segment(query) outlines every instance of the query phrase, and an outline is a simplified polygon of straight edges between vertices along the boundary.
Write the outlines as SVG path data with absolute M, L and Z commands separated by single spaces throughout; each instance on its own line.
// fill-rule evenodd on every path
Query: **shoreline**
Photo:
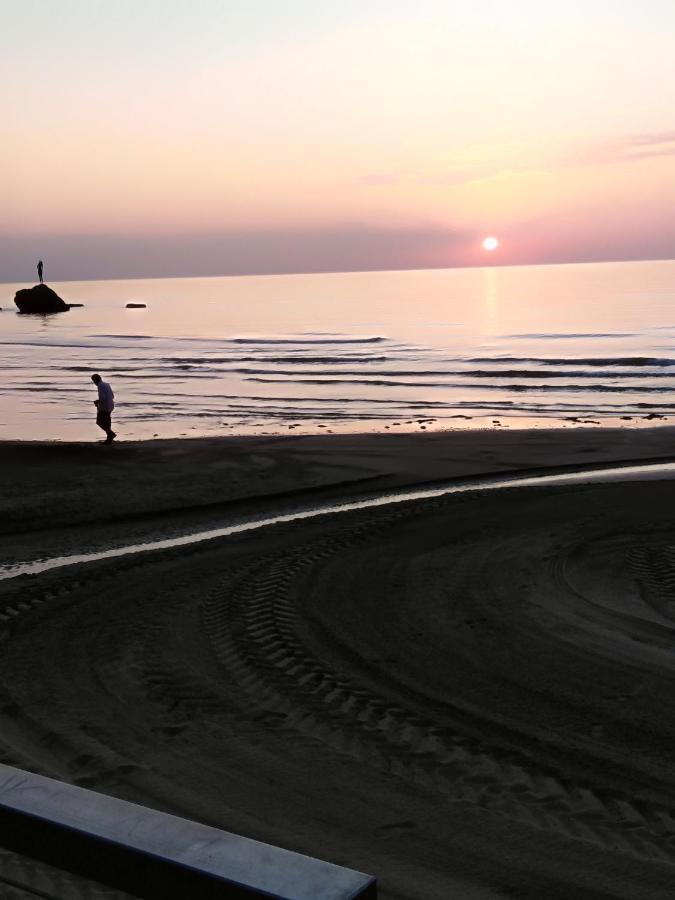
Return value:
M 675 426 L 661 425 L 637 430 L 625 428 L 498 430 L 460 430 L 451 432 L 201 437 L 122 442 L 108 448 L 95 443 L 0 441 L 0 505 L 5 512 L 0 523 L 0 535 L 94 523 L 103 525 L 128 518 L 222 508 L 245 501 L 255 504 L 304 493 L 354 494 L 362 485 L 380 489 L 408 487 L 424 483 L 523 470 L 542 470 L 566 466 L 639 461 L 667 461 L 675 456 Z
M 137 423 L 131 426 L 121 418 L 115 418 L 115 424 L 119 427 L 120 443 L 145 443 L 155 441 L 208 439 L 264 438 L 294 436 L 311 437 L 342 436 L 434 434 L 446 435 L 466 431 L 510 431 L 517 432 L 590 429 L 594 430 L 642 430 L 671 425 L 675 428 L 675 415 L 645 412 L 595 418 L 591 413 L 565 416 L 510 415 L 472 411 L 471 413 L 408 419 L 396 417 L 367 420 L 360 419 L 323 422 L 297 422 L 297 416 L 289 415 L 287 422 L 276 421 L 263 425 L 229 425 L 204 428 L 174 423 L 169 429 L 164 422 L 156 432 L 157 424 L 145 425 L 139 429 Z M 56 444 L 67 445 L 96 443 L 99 433 L 91 419 L 85 422 L 71 423 L 66 427 L 60 421 L 60 435 L 32 434 L 23 421 L 21 436 L 0 436 L 0 447 L 5 444 Z

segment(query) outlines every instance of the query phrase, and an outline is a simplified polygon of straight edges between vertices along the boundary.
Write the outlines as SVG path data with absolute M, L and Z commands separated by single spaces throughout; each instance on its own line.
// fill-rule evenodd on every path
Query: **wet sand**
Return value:
M 98 443 L 0 442 L 0 500 L 4 514 L 0 521 L 0 534 L 47 530 L 83 523 L 129 522 L 158 512 L 163 517 L 196 510 L 220 512 L 234 501 L 265 501 L 304 492 L 311 496 L 329 487 L 334 493 L 352 493 L 512 470 L 591 465 L 624 460 L 670 459 L 675 456 L 675 425 L 646 429 L 563 429 L 510 431 L 492 429 L 411 434 L 291 435 L 280 437 L 231 437 L 118 442 L 109 448 Z
M 94 563 L 0 583 L 0 760 L 375 874 L 385 899 L 507 898 L 671 898 L 675 879 L 675 691 L 675 485 L 670 480 L 612 484 L 540 487 L 461 495 L 298 522 L 192 547 Z M 305 502 L 469 475 L 627 460 L 672 459 L 673 431 L 663 427 L 647 431 L 595 430 L 165 441 L 114 446 L 0 444 L 0 492 L 3 508 L 0 562 L 106 545 L 149 534 L 167 534 L 241 513 L 263 513 Z

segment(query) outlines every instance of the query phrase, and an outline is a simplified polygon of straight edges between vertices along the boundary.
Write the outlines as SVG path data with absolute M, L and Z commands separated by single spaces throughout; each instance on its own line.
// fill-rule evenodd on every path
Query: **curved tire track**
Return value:
M 276 555 L 258 563 L 233 584 L 228 580 L 212 593 L 204 605 L 203 621 L 217 656 L 244 693 L 257 705 L 285 717 L 286 727 L 391 774 L 443 795 L 451 802 L 467 802 L 487 812 L 545 831 L 550 831 L 609 850 L 619 850 L 637 858 L 675 864 L 675 810 L 635 803 L 623 794 L 612 795 L 549 773 L 524 757 L 505 752 L 423 719 L 332 670 L 303 646 L 294 628 L 295 610 L 287 590 L 302 569 L 309 568 L 372 535 L 367 527 L 299 547 L 291 554 Z

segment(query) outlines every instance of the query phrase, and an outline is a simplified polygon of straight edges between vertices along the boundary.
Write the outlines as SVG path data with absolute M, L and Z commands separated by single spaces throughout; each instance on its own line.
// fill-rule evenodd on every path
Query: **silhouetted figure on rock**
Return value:
M 37 271 L 39 279 L 40 284 L 44 283 L 43 282 L 43 261 L 39 260 L 37 264 Z
M 100 374 L 96 373 L 91 376 L 92 382 L 97 386 L 98 392 L 98 400 L 94 401 L 97 410 L 96 423 L 106 434 L 106 440 L 102 443 L 110 444 L 114 441 L 116 434 L 111 427 L 111 415 L 114 408 L 114 394 L 110 385 L 102 380 Z

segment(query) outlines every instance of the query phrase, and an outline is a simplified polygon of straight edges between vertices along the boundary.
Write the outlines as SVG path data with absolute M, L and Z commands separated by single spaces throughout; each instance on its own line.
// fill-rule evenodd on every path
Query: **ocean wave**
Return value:
M 529 363 L 547 365 L 563 365 L 605 366 L 664 367 L 675 366 L 675 359 L 668 357 L 643 357 L 639 356 L 629 357 L 563 357 L 559 358 L 537 357 L 496 356 L 498 357 L 472 357 L 465 360 L 466 362 L 482 364 L 487 363 L 497 364 L 502 363 Z
M 79 388 L 50 384 L 44 385 L 24 383 L 20 385 L 5 385 L 0 389 L 0 393 L 7 394 L 12 394 L 16 392 L 41 393 L 47 393 L 52 395 L 56 395 L 66 393 L 86 393 L 92 396 L 92 401 L 95 396 L 88 387 L 77 387 Z
M 355 337 L 335 338 L 328 338 L 306 339 L 302 337 L 298 338 L 235 338 L 224 341 L 224 343 L 228 343 L 265 346 L 268 345 L 295 345 L 342 344 L 346 345 L 355 344 L 369 344 L 386 342 L 387 338 L 379 336 L 362 338 Z
M 134 340 L 156 340 L 157 336 L 146 335 L 124 334 L 93 334 L 93 338 Z
M 435 370 L 378 370 L 374 371 L 362 370 L 347 371 L 342 369 L 337 373 L 331 373 L 341 377 L 364 375 L 371 377 L 396 376 L 401 377 L 409 376 L 413 377 L 452 376 L 460 376 L 466 373 L 459 371 Z M 228 371 L 238 374 L 255 375 L 290 376 L 295 381 L 304 375 L 318 375 L 312 370 L 305 371 L 299 370 L 285 370 L 276 368 L 268 369 L 262 369 L 246 367 L 229 369 Z
M 534 369 L 459 370 L 455 369 L 396 369 L 392 370 L 378 369 L 374 371 L 364 369 L 342 370 L 332 374 L 341 376 L 398 377 L 451 377 L 488 379 L 505 378 L 527 378 L 538 379 L 547 378 L 554 379 L 571 377 L 589 380 L 603 378 L 675 379 L 675 373 L 663 372 L 645 372 L 621 371 L 615 372 L 562 371 Z M 237 367 L 225 371 L 239 374 L 299 377 L 305 375 L 317 375 L 311 370 L 287 370 L 275 368 L 264 369 L 247 367 Z
M 568 378 L 593 379 L 608 378 L 617 379 L 621 378 L 658 379 L 675 379 L 675 373 L 658 371 L 654 372 L 616 371 L 588 371 L 580 370 L 548 371 L 544 369 L 497 369 L 493 370 L 467 370 L 457 373 L 479 378 L 495 378 L 500 377 L 523 378 Z
M 391 357 L 382 355 L 378 356 L 365 355 L 315 356 L 303 354 L 302 356 L 256 356 L 254 361 L 264 363 L 342 365 L 362 362 L 367 363 L 389 361 Z M 235 357 L 231 356 L 215 357 L 200 356 L 196 357 L 160 357 L 155 360 L 176 366 L 183 365 L 227 365 L 251 362 L 251 357 L 244 356 Z M 155 361 L 149 358 L 142 361 L 151 364 Z
M 109 371 L 107 377 L 112 379 L 117 378 L 127 380 L 142 380 L 146 379 L 151 380 L 175 382 L 180 379 L 180 372 L 175 372 L 162 374 L 144 371 L 140 372 L 119 372 Z M 190 380 L 212 380 L 216 373 L 212 374 L 196 372 L 183 372 L 184 375 L 189 375 Z
M 675 393 L 675 386 L 625 385 L 579 384 L 575 383 L 557 384 L 473 384 L 469 382 L 425 381 L 403 381 L 379 378 L 338 378 L 327 376 L 323 378 L 292 378 L 289 383 L 311 385 L 339 385 L 350 384 L 368 386 L 438 388 L 465 390 L 505 391 L 520 392 L 559 392 L 564 393 L 577 392 L 656 393 Z M 245 381 L 267 383 L 287 383 L 289 379 L 271 377 L 267 378 L 255 376 L 246 378 Z
M 620 333 L 616 332 L 602 333 L 548 333 L 544 332 L 542 333 L 529 333 L 505 335 L 504 339 L 589 339 L 596 338 L 601 339 L 624 338 L 630 338 L 638 336 L 633 333 Z

